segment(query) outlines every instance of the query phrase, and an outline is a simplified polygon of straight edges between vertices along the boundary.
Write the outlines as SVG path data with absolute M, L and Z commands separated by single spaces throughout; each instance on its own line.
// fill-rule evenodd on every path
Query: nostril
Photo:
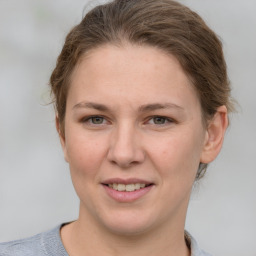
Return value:
M 133 130 L 132 130 L 128 132 L 127 130 L 127 126 L 125 126 L 122 131 L 122 135 L 120 132 L 117 137 L 113 137 L 113 139 L 110 144 L 108 153 L 107 157 L 111 164 L 116 165 L 117 165 L 122 168 L 127 168 L 140 163 L 143 162 L 144 158 L 144 153 L 139 143 L 139 140 L 135 140 L 135 135 Z
M 121 166 L 119 167 L 125 168 L 138 164 L 139 162 L 136 158 L 136 156 L 132 153 L 128 153 L 123 152 L 122 154 L 118 153 L 114 154 L 109 156 L 109 160 L 111 164 Z

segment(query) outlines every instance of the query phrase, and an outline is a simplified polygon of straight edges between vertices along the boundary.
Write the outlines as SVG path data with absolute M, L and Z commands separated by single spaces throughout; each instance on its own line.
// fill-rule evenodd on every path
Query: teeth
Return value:
M 126 191 L 131 191 L 129 192 L 134 191 L 135 191 L 135 185 L 133 184 L 129 184 L 124 187 L 126 187 Z
M 126 190 L 126 186 L 123 184 L 118 184 L 117 186 L 117 190 L 120 191 L 125 191 Z
M 136 190 L 140 189 L 140 185 L 141 184 L 137 183 L 136 182 L 135 187 Z
M 142 184 L 138 183 L 134 184 L 126 184 L 128 185 L 123 184 L 119 184 L 113 183 L 115 184 L 108 184 L 109 187 L 115 189 L 113 190 L 122 191 L 130 192 L 143 188 L 145 188 L 146 184 Z

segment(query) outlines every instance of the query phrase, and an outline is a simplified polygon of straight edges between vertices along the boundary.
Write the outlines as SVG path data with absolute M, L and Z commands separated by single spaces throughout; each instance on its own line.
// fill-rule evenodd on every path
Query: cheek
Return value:
M 69 160 L 70 172 L 72 181 L 77 194 L 80 200 L 90 200 L 90 197 L 88 197 L 92 192 L 95 185 L 98 181 L 99 170 L 101 169 L 102 162 L 104 154 L 103 144 L 98 141 L 94 139 L 90 139 L 89 140 L 90 136 L 78 136 L 78 133 L 73 133 L 71 137 L 67 138 L 67 152 Z
M 86 136 L 83 134 L 79 135 L 79 132 L 73 132 L 72 135 L 74 136 L 67 137 L 66 143 L 67 147 L 67 155 L 69 160 L 70 168 L 72 173 L 81 176 L 95 174 L 101 164 L 104 157 L 105 152 L 104 143 L 100 139 L 95 136 Z
M 189 179 L 193 178 L 196 173 L 197 169 L 199 165 L 202 146 L 201 140 L 197 134 L 187 134 L 187 136 L 180 134 L 174 134 L 165 138 L 159 139 L 154 142 L 155 146 L 154 149 L 155 150 L 151 149 L 150 155 L 158 170 L 162 175 L 167 176 L 173 176 L 177 178 L 177 179 L 181 177 L 184 178 L 188 177 Z

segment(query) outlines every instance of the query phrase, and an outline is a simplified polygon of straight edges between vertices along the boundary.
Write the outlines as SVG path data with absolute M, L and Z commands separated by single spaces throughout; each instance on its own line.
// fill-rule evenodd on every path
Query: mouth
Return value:
M 127 179 L 113 178 L 115 179 L 110 179 L 106 180 L 101 183 L 105 189 L 106 192 L 108 196 L 118 202 L 123 203 L 130 203 L 139 199 L 145 196 L 146 196 L 146 194 L 150 193 L 155 185 L 154 183 L 140 179 L 135 178 Z
M 142 189 L 146 187 L 152 186 L 154 184 L 137 183 L 126 184 L 120 183 L 111 183 L 107 184 L 102 184 L 106 186 L 107 186 L 112 189 L 117 191 L 124 192 L 134 192 L 134 191 Z

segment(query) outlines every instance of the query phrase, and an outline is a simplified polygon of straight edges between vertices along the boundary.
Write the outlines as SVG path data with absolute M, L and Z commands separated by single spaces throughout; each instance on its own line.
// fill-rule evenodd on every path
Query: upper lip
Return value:
M 124 179 L 120 178 L 112 178 L 110 179 L 105 180 L 101 183 L 104 184 L 115 184 L 113 183 L 120 184 L 126 184 L 124 185 L 131 184 L 135 184 L 137 183 L 149 185 L 154 183 L 152 182 L 141 179 L 135 178 Z

